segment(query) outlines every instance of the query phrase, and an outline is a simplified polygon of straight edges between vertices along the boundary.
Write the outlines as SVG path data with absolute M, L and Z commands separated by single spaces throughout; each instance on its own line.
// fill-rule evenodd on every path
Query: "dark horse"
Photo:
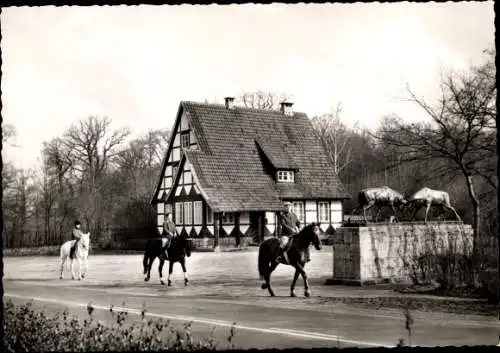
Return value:
M 271 296 L 275 296 L 270 283 L 270 275 L 280 263 L 290 265 L 295 268 L 295 272 L 291 287 L 291 297 L 295 296 L 294 290 L 297 279 L 300 273 L 304 281 L 305 296 L 309 298 L 310 292 L 307 277 L 304 268 L 306 261 L 306 253 L 309 247 L 312 243 L 317 250 L 321 250 L 321 244 L 319 238 L 319 225 L 316 223 L 311 223 L 303 228 L 299 233 L 291 237 L 286 247 L 286 252 L 289 263 L 274 261 L 279 251 L 280 241 L 276 238 L 271 238 L 264 241 L 259 247 L 258 262 L 259 275 L 266 281 L 262 285 L 262 289 L 268 289 Z
M 185 285 L 189 282 L 186 276 L 185 257 L 189 257 L 191 254 L 191 250 L 190 245 L 186 237 L 180 236 L 170 239 L 170 245 L 167 249 L 168 242 L 168 238 L 159 238 L 149 239 L 146 245 L 145 253 L 143 259 L 144 274 L 146 275 L 145 281 L 149 281 L 151 268 L 156 257 L 158 257 L 160 262 L 159 265 L 159 270 L 160 282 L 163 286 L 164 284 L 162 272 L 166 258 L 165 253 L 168 253 L 169 263 L 169 272 L 168 285 L 171 285 L 170 277 L 172 273 L 174 262 L 180 262 L 183 270 L 184 271 Z

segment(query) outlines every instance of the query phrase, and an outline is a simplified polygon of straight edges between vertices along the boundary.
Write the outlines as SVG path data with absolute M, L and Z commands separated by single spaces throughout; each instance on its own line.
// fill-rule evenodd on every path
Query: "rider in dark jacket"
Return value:
M 291 209 L 291 202 L 284 202 L 285 210 L 282 214 L 280 218 L 281 234 L 280 242 L 280 246 L 278 254 L 276 261 L 279 262 L 281 259 L 284 252 L 285 247 L 289 240 L 289 237 L 297 234 L 300 230 L 300 222 L 295 214 Z
M 171 213 L 167 213 L 164 221 L 163 228 L 163 233 L 164 237 L 166 235 L 168 240 L 166 245 L 165 248 L 165 259 L 168 260 L 168 255 L 167 250 L 169 247 L 171 243 L 173 238 L 177 236 L 177 232 L 175 224 L 172 219 Z

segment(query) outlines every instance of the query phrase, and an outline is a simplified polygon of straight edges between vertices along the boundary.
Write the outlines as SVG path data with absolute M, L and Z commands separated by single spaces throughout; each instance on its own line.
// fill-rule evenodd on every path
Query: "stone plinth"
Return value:
M 436 254 L 451 250 L 462 253 L 472 250 L 472 226 L 459 223 L 437 223 L 412 223 L 385 224 L 356 227 L 346 227 L 338 228 L 331 240 L 333 244 L 333 276 L 329 283 L 347 283 L 352 284 L 379 283 L 408 279 L 407 263 L 416 257 L 429 251 Z

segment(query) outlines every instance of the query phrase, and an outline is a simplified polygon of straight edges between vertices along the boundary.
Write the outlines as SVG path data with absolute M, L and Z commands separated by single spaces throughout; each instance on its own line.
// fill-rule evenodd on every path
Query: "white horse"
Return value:
M 72 275 L 72 279 L 75 279 L 74 266 L 75 259 L 78 263 L 78 280 L 81 280 L 85 276 L 88 269 L 88 255 L 90 244 L 90 233 L 84 233 L 81 238 L 78 242 L 74 254 L 74 258 L 70 258 L 70 254 L 71 248 L 77 240 L 71 240 L 66 242 L 61 246 L 60 253 L 61 264 L 60 267 L 60 279 L 63 279 L 64 264 L 69 257 L 71 261 L 70 269 Z M 84 271 L 82 271 L 82 267 L 84 267 Z

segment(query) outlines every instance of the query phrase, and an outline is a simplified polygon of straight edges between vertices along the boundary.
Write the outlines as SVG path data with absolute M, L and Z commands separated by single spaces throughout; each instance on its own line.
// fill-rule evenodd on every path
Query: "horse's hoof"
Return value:
M 274 293 L 270 293 L 271 297 L 275 297 L 275 294 Z
M 172 284 L 171 280 L 168 280 L 168 286 L 171 286 Z
M 296 297 L 296 294 L 293 292 L 292 291 L 290 296 L 292 297 Z
M 266 283 L 263 283 L 261 286 L 262 289 L 267 289 L 268 287 Z
M 165 285 L 165 282 L 162 280 L 160 281 L 161 285 Z
M 149 281 L 149 279 L 150 278 L 146 277 L 144 279 L 145 282 Z
M 63 276 L 60 276 L 60 280 L 64 279 L 63 278 Z
M 185 286 L 187 286 L 189 282 L 187 278 L 184 280 Z
M 81 277 L 82 279 L 85 278 L 85 275 L 82 275 Z
M 305 294 L 306 297 L 310 297 L 310 295 L 311 295 L 309 291 L 306 291 Z

